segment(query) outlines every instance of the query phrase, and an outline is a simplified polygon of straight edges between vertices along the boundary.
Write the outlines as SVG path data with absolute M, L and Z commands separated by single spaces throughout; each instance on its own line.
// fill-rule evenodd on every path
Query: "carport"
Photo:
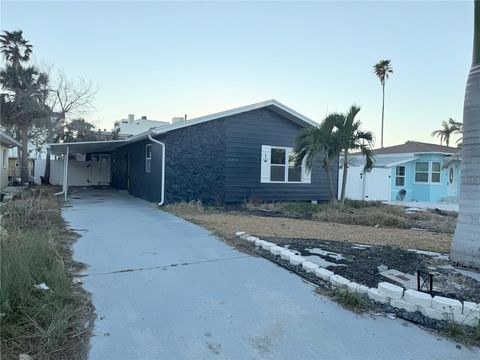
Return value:
M 69 183 L 69 172 L 76 171 L 77 176 L 81 176 L 81 172 L 84 171 L 91 172 L 91 166 L 85 166 L 83 171 L 82 169 L 79 170 L 73 166 L 73 161 L 78 162 L 82 162 L 91 161 L 91 159 L 100 159 L 103 161 L 108 161 L 108 169 L 110 169 L 111 157 L 105 157 L 101 158 L 102 155 L 107 154 L 111 154 L 116 149 L 126 144 L 128 140 L 112 140 L 110 141 L 96 141 L 82 142 L 66 143 L 50 144 L 51 151 L 52 155 L 61 156 L 63 161 L 61 175 L 62 191 L 57 195 L 64 195 L 66 201 L 68 193 L 68 188 L 72 183 L 72 176 Z

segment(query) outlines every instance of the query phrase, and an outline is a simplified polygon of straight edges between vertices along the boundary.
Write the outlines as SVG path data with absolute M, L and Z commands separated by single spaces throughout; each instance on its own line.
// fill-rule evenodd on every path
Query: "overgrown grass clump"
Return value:
M 464 326 L 451 322 L 449 322 L 445 328 L 440 331 L 443 335 L 455 341 L 468 345 L 480 346 L 480 325 L 474 327 Z
M 205 210 L 203 205 L 201 201 L 198 200 L 196 201 L 193 200 L 189 202 L 181 202 L 164 205 L 166 210 L 175 214 L 183 215 L 203 213 Z
M 334 291 L 332 295 L 335 300 L 343 307 L 357 313 L 362 313 L 368 311 L 370 307 L 369 305 L 369 301 L 366 296 L 355 292 L 351 292 L 344 289 L 340 289 Z
M 90 309 L 90 304 L 85 293 L 73 284 L 70 270 L 78 265 L 71 260 L 70 243 L 72 237 L 67 231 L 60 213 L 60 206 L 57 200 L 52 196 L 50 191 L 29 191 L 20 198 L 2 206 L 2 227 L 5 231 L 1 235 L 0 292 L 0 330 L 2 359 L 18 359 L 18 355 L 24 353 L 30 355 L 36 359 L 72 359 L 85 357 L 79 346 L 85 339 L 80 336 L 85 331 L 84 320 Z M 49 290 L 38 289 L 34 286 L 45 282 Z

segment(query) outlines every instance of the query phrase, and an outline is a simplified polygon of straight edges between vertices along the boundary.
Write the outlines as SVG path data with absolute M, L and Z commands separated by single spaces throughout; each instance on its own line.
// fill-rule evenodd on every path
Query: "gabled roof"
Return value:
M 125 140 L 107 141 L 99 141 L 64 143 L 49 144 L 53 154 L 64 154 L 68 145 L 70 152 L 107 152 L 124 145 L 145 139 L 150 135 L 158 135 L 186 127 L 191 126 L 226 117 L 262 108 L 268 108 L 303 127 L 314 126 L 318 126 L 319 124 L 305 116 L 299 113 L 275 100 L 269 100 L 237 108 L 205 116 L 192 119 L 187 121 L 175 123 L 157 127 L 131 137 Z
M 162 134 L 174 130 L 218 119 L 229 116 L 231 116 L 250 111 L 262 108 L 268 108 L 303 127 L 312 126 L 318 126 L 319 124 L 307 117 L 301 114 L 281 103 L 273 99 L 237 108 L 200 117 L 189 120 L 155 128 L 152 130 L 156 134 Z
M 398 145 L 372 150 L 375 155 L 393 154 L 412 153 L 412 154 L 427 153 L 453 154 L 460 150 L 457 148 L 444 146 L 435 144 L 425 143 L 413 141 L 407 141 L 406 143 Z
M 17 141 L 2 131 L 0 131 L 0 142 L 3 146 L 10 147 L 17 147 L 22 145 Z

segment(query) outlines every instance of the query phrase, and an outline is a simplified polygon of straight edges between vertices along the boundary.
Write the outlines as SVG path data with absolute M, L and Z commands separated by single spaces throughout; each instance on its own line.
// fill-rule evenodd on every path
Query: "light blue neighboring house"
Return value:
M 460 186 L 460 164 L 461 160 L 460 149 L 434 144 L 409 141 L 403 144 L 374 150 L 375 158 L 375 165 L 371 172 L 363 175 L 363 158 L 358 155 L 353 155 L 349 167 L 349 179 L 346 190 L 348 198 L 356 199 L 398 201 L 447 202 L 457 202 Z

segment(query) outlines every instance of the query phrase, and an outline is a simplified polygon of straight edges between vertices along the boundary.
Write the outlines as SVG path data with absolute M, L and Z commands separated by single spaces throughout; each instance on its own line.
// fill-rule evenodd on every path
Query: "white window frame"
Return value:
M 441 174 L 442 170 L 441 167 L 441 162 L 436 160 L 432 160 L 434 161 L 417 161 L 415 162 L 414 171 L 414 184 L 421 185 L 441 185 Z M 426 173 L 427 175 L 427 181 L 423 182 L 421 181 L 417 181 L 416 178 L 417 171 L 416 166 L 417 163 L 427 163 L 428 165 L 428 171 L 420 171 L 420 173 Z M 432 177 L 433 173 L 438 174 L 439 174 L 439 180 L 438 182 L 434 181 L 432 181 Z M 438 163 L 440 166 L 440 170 L 438 171 L 433 171 L 433 163 Z
M 404 187 L 405 185 L 405 177 L 406 167 L 403 165 L 397 165 L 395 171 L 395 186 L 400 187 Z M 399 168 L 403 168 L 403 175 L 399 175 L 398 172 Z M 398 185 L 397 182 L 400 179 L 404 180 L 402 185 Z
M 301 175 L 300 181 L 288 181 L 289 164 L 289 160 L 293 153 L 293 148 L 289 147 L 280 146 L 272 145 L 273 146 L 266 145 L 262 145 L 262 157 L 261 162 L 262 172 L 260 181 L 261 183 L 284 184 L 300 184 L 311 183 L 311 177 L 310 172 L 306 168 L 305 161 L 300 165 L 300 169 Z M 285 150 L 285 164 L 271 164 L 271 153 L 273 149 Z M 285 181 L 271 181 L 271 166 L 283 166 L 285 171 L 284 175 Z
M 437 161 L 431 161 L 430 164 L 430 177 L 429 179 L 432 184 L 440 184 L 441 182 L 441 162 Z M 438 163 L 439 167 L 439 169 L 438 171 L 434 171 L 433 169 L 433 165 L 434 163 Z M 438 181 L 433 181 L 433 174 L 438 174 Z
M 146 173 L 150 173 L 151 171 L 151 163 L 152 155 L 151 148 L 152 144 L 146 144 L 145 147 L 145 171 Z

